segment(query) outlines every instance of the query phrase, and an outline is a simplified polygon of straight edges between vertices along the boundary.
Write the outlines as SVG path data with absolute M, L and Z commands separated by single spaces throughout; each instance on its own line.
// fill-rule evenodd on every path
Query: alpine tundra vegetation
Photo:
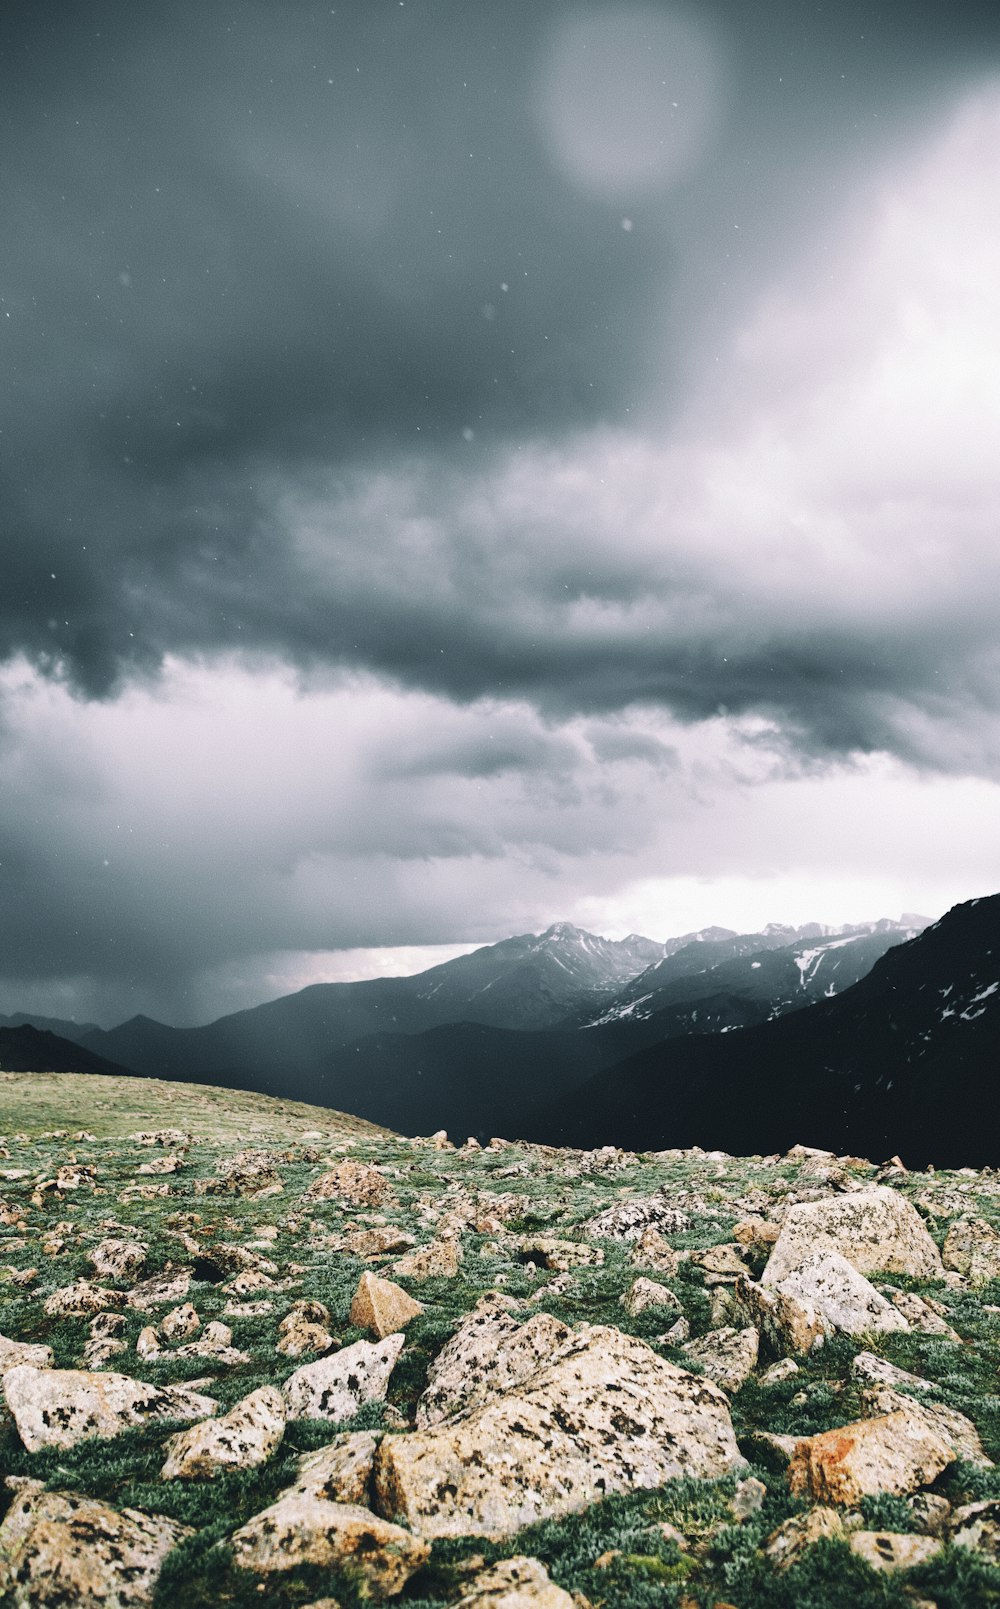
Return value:
M 785 1154 L 741 1158 L 696 1148 L 645 1153 L 406 1138 L 328 1110 L 187 1084 L 67 1074 L 4 1074 L 0 1183 L 0 1604 L 33 1605 L 356 1607 L 387 1598 L 413 1609 L 612 1609 L 875 1609 L 968 1609 L 1000 1602 L 1000 1176 L 994 1169 L 933 1171 L 795 1146 Z

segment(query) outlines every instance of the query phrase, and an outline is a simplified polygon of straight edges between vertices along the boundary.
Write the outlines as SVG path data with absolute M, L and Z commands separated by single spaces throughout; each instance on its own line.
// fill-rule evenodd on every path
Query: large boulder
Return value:
M 218 1403 L 184 1386 L 157 1387 L 114 1372 L 42 1369 L 25 1364 L 8 1371 L 3 1380 L 5 1398 L 24 1446 L 32 1452 L 48 1446 L 68 1448 L 90 1437 L 112 1437 L 131 1427 L 159 1419 L 200 1420 L 216 1414 Z
M 956 1457 L 981 1466 L 993 1464 L 984 1451 L 976 1427 L 970 1419 L 959 1411 L 943 1404 L 927 1400 L 923 1395 L 918 1402 L 895 1387 L 884 1382 L 872 1382 L 864 1386 L 861 1393 L 862 1405 L 866 1414 L 877 1416 L 903 1411 L 925 1424 L 930 1431 L 937 1435 L 949 1446 Z
M 365 1401 L 384 1400 L 392 1370 L 403 1348 L 404 1336 L 396 1333 L 376 1343 L 361 1341 L 299 1368 L 285 1380 L 282 1390 L 285 1398 L 288 1418 L 326 1419 L 336 1422 L 351 1419 Z
M 88 1259 L 98 1277 L 122 1280 L 133 1278 L 145 1264 L 148 1254 L 148 1247 L 141 1242 L 111 1237 L 102 1240 L 87 1253 Z
M 779 1281 L 774 1281 L 769 1287 L 785 1297 L 808 1303 L 818 1312 L 830 1334 L 838 1332 L 854 1335 L 909 1330 L 908 1322 L 898 1308 L 886 1298 L 838 1252 L 824 1248 L 809 1254 Z
M 811 1254 L 822 1249 L 838 1252 L 860 1273 L 895 1272 L 918 1277 L 942 1277 L 941 1257 L 915 1208 L 897 1190 L 879 1185 L 813 1202 L 800 1202 L 788 1208 L 762 1278 L 763 1285 L 777 1286 Z
M 0 1527 L 0 1599 L 12 1609 L 139 1609 L 152 1605 L 156 1582 L 166 1555 L 183 1539 L 193 1534 L 190 1528 L 164 1517 L 126 1508 L 120 1512 L 99 1501 L 70 1492 L 47 1491 L 41 1481 L 17 1480 L 14 1499 Z
M 169 1438 L 165 1444 L 169 1454 L 160 1472 L 163 1479 L 207 1479 L 226 1469 L 245 1469 L 264 1463 L 273 1455 L 283 1438 L 286 1420 L 284 1397 L 277 1388 L 268 1385 L 251 1392 L 223 1416 L 197 1423 Z
M 863 1496 L 886 1492 L 904 1496 L 930 1483 L 956 1458 L 952 1448 L 914 1407 L 857 1422 L 798 1441 L 791 1458 L 788 1474 L 792 1493 L 821 1503 L 855 1507 Z
M 380 1169 L 365 1163 L 347 1159 L 313 1181 L 304 1194 L 307 1201 L 341 1200 L 356 1206 L 377 1206 L 387 1201 L 393 1194 L 391 1182 Z
M 610 1327 L 584 1325 L 573 1332 L 512 1389 L 492 1396 L 446 1421 L 410 1435 L 386 1437 L 374 1461 L 376 1502 L 380 1512 L 402 1520 L 421 1536 L 508 1535 L 535 1521 L 576 1511 L 611 1493 L 653 1488 L 676 1476 L 717 1478 L 742 1465 L 724 1395 L 714 1385 L 664 1361 L 644 1342 Z
M 504 1309 L 486 1307 L 469 1315 L 429 1367 L 425 1389 L 417 1405 L 416 1424 L 421 1430 L 493 1396 L 513 1390 L 571 1337 L 571 1329 L 547 1313 L 539 1313 L 523 1324 Z

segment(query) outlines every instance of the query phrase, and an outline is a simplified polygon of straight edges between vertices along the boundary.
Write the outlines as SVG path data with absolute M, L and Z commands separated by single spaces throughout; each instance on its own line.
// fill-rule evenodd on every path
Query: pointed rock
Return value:
M 421 1430 L 489 1399 L 510 1391 L 536 1371 L 557 1349 L 569 1342 L 573 1331 L 548 1313 L 539 1313 L 524 1324 L 503 1309 L 485 1308 L 468 1316 L 429 1367 L 426 1387 L 417 1405 L 416 1424 Z
M 774 1289 L 782 1296 L 810 1304 L 820 1315 L 830 1335 L 837 1332 L 853 1335 L 909 1330 L 907 1320 L 895 1305 L 888 1300 L 837 1251 L 821 1249 L 807 1256 L 778 1282 L 764 1288 Z
M 424 1311 L 423 1306 L 398 1285 L 367 1271 L 361 1276 L 351 1304 L 349 1318 L 352 1325 L 371 1330 L 381 1339 L 404 1329 L 405 1325 Z

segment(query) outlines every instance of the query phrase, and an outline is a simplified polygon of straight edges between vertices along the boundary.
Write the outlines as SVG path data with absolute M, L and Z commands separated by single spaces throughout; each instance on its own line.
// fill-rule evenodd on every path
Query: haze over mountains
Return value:
M 595 1076 L 649 1047 L 693 1036 L 718 1036 L 778 1019 L 849 990 L 889 948 L 913 938 L 925 919 L 906 914 L 900 919 L 829 930 L 815 923 L 796 928 L 773 924 L 758 934 L 741 934 L 717 926 L 659 943 L 636 935 L 614 942 L 559 922 L 540 935 L 521 935 L 408 977 L 317 985 L 196 1029 L 176 1029 L 140 1016 L 107 1031 L 54 1019 L 7 1018 L 0 1026 L 0 1052 L 9 1032 L 18 1032 L 17 1053 L 24 1066 L 26 1023 L 56 1031 L 102 1063 L 141 1074 L 253 1089 L 327 1104 L 411 1133 L 448 1128 L 452 1133 L 517 1137 L 563 1121 L 555 1107 Z M 48 1042 L 46 1067 L 72 1065 L 72 1055 Z

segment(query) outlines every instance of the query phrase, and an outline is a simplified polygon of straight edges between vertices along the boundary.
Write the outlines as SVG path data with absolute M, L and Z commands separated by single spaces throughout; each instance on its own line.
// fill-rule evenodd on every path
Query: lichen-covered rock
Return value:
M 306 1565 L 341 1568 L 357 1576 L 365 1596 L 381 1599 L 398 1594 L 429 1556 L 429 1546 L 400 1527 L 380 1518 L 363 1507 L 332 1501 L 294 1485 L 280 1496 L 275 1503 L 234 1532 L 230 1540 L 235 1564 L 242 1569 L 262 1573 L 282 1571 Z
M 297 1487 L 336 1502 L 368 1506 L 373 1465 L 379 1437 L 370 1432 L 344 1432 L 326 1446 L 303 1456 L 298 1463 Z
M 102 1240 L 88 1252 L 87 1256 L 98 1278 L 131 1279 L 145 1264 L 148 1254 L 148 1247 L 141 1242 L 112 1237 Z
M 95 1285 L 84 1278 L 51 1293 L 44 1305 L 46 1314 L 53 1317 L 73 1317 L 90 1316 L 121 1303 L 122 1297 L 117 1293 Z
M 914 1206 L 894 1188 L 878 1185 L 814 1202 L 802 1202 L 789 1206 L 762 1278 L 764 1286 L 777 1286 L 810 1255 L 821 1250 L 832 1250 L 844 1257 L 859 1273 L 894 1272 L 920 1277 L 940 1277 L 942 1270 L 940 1255 Z
M 351 1418 L 365 1401 L 384 1400 L 390 1376 L 404 1345 L 404 1335 L 395 1333 L 376 1343 L 361 1341 L 297 1369 L 284 1383 L 282 1388 L 289 1418 L 327 1419 L 336 1422 Z
M 350 1323 L 358 1327 L 371 1330 L 381 1339 L 405 1328 L 406 1324 L 423 1312 L 423 1306 L 398 1285 L 367 1271 L 362 1274 L 352 1300 L 349 1316 Z
M 398 1276 L 417 1279 L 438 1278 L 454 1278 L 459 1272 L 462 1258 L 461 1245 L 455 1237 L 436 1240 L 411 1252 L 395 1263 L 392 1272 Z
M 792 1492 L 820 1503 L 856 1506 L 863 1496 L 884 1492 L 905 1495 L 931 1483 L 956 1457 L 948 1444 L 919 1414 L 908 1409 L 856 1422 L 798 1441 L 789 1465 L 789 1481 Z
M 839 1253 L 829 1249 L 822 1249 L 808 1255 L 780 1280 L 767 1287 L 786 1297 L 809 1303 L 821 1315 L 829 1334 L 840 1332 L 852 1335 L 909 1330 L 907 1320 L 895 1305 L 890 1302 Z
M 682 1233 L 691 1227 L 691 1220 L 687 1213 L 673 1205 L 665 1195 L 635 1198 L 619 1202 L 598 1214 L 582 1227 L 588 1236 L 627 1243 L 635 1241 L 648 1229 L 652 1228 L 663 1234 Z
M 153 1276 L 135 1287 L 127 1296 L 126 1303 L 129 1308 L 144 1313 L 163 1305 L 181 1303 L 188 1294 L 191 1276 L 188 1270 L 180 1269 Z
M 3 1384 L 7 1403 L 24 1446 L 33 1452 L 47 1446 L 68 1448 L 89 1437 L 112 1437 L 130 1427 L 165 1418 L 198 1420 L 215 1414 L 219 1405 L 211 1399 L 183 1386 L 156 1387 L 117 1373 L 45 1369 L 21 1365 L 5 1373 Z
M 285 1399 L 276 1387 L 264 1386 L 249 1394 L 224 1415 L 195 1424 L 169 1438 L 165 1444 L 169 1454 L 161 1470 L 162 1479 L 206 1479 L 225 1469 L 245 1469 L 264 1463 L 273 1455 L 283 1438 L 286 1419 Z
M 407 1436 L 389 1436 L 380 1444 L 375 1463 L 376 1502 L 380 1512 L 403 1519 L 422 1536 L 507 1535 L 533 1522 L 579 1510 L 607 1494 L 657 1486 L 678 1475 L 718 1477 L 742 1465 L 725 1398 L 716 1386 L 664 1361 L 646 1343 L 608 1327 L 583 1325 L 510 1392 L 493 1396 L 447 1421 Z
M 192 1303 L 186 1302 L 170 1310 L 160 1322 L 160 1331 L 165 1339 L 172 1342 L 182 1341 L 195 1334 L 201 1325 L 201 1320 Z
M 949 1538 L 955 1545 L 972 1549 L 996 1565 L 1000 1563 L 1000 1499 L 995 1498 L 970 1503 L 956 1509 L 951 1517 L 949 1528 Z
M 866 1413 L 874 1416 L 903 1411 L 918 1417 L 951 1448 L 956 1457 L 981 1466 L 991 1465 L 992 1461 L 986 1455 L 974 1424 L 962 1413 L 946 1405 L 928 1400 L 923 1395 L 918 1402 L 900 1390 L 884 1382 L 873 1382 L 863 1387 L 861 1394 L 862 1405 Z
M 788 1519 L 768 1537 L 764 1549 L 766 1556 L 780 1569 L 786 1569 L 798 1562 L 809 1547 L 823 1539 L 842 1540 L 846 1534 L 843 1520 L 838 1511 L 827 1506 L 817 1506 L 803 1514 L 795 1515 Z
M 314 1300 L 303 1300 L 295 1303 L 278 1326 L 277 1352 L 294 1359 L 310 1352 L 319 1353 L 326 1352 L 335 1344 L 333 1336 L 328 1327 L 330 1318 L 329 1309 L 321 1302 Z
M 392 1194 L 391 1182 L 380 1169 L 368 1164 L 347 1159 L 314 1180 L 305 1192 L 305 1199 L 311 1201 L 340 1199 L 357 1206 L 377 1206 L 388 1200 Z
M 646 1277 L 638 1277 L 620 1297 L 620 1304 L 630 1316 L 635 1317 L 652 1308 L 666 1308 L 676 1313 L 682 1311 L 682 1304 L 675 1294 L 668 1287 Z
M 575 1609 L 576 1599 L 551 1580 L 543 1564 L 535 1558 L 518 1556 L 500 1562 L 478 1573 L 467 1587 L 454 1609 Z
M 486 1307 L 469 1315 L 429 1367 L 425 1389 L 417 1405 L 416 1420 L 418 1428 L 424 1429 L 494 1396 L 513 1390 L 572 1336 L 570 1328 L 547 1313 L 540 1313 L 523 1324 L 502 1307 Z
M 341 1249 L 361 1258 L 370 1258 L 401 1251 L 409 1251 L 415 1244 L 414 1237 L 398 1227 L 389 1225 L 380 1225 L 369 1228 L 348 1230 L 341 1238 Z
M 632 1266 L 646 1269 L 672 1277 L 677 1273 L 679 1262 L 677 1254 L 661 1232 L 653 1227 L 645 1227 L 632 1242 L 628 1260 Z
M 979 1217 L 967 1215 L 959 1218 L 949 1228 L 942 1251 L 942 1260 L 946 1268 L 960 1272 L 974 1286 L 1000 1275 L 1000 1233 L 990 1223 Z
M 851 1549 L 873 1569 L 882 1572 L 910 1569 L 927 1562 L 941 1552 L 942 1543 L 939 1539 L 915 1534 L 878 1531 L 856 1531 L 851 1534 L 849 1540 Z
M 765 1287 L 742 1275 L 731 1288 L 719 1293 L 723 1298 L 718 1316 L 713 1305 L 713 1320 L 718 1318 L 721 1323 L 740 1328 L 750 1325 L 758 1329 L 768 1350 L 779 1355 L 794 1354 L 802 1357 L 823 1345 L 829 1332 L 829 1324 L 815 1303 L 808 1298 Z
M 124 1315 L 105 1311 L 94 1316 L 90 1323 L 90 1337 L 84 1348 L 81 1361 L 83 1368 L 87 1370 L 102 1369 L 114 1357 L 126 1351 L 126 1342 L 119 1336 L 126 1323 Z
M 0 1378 L 7 1371 L 21 1364 L 28 1364 L 40 1369 L 52 1368 L 55 1356 L 47 1344 L 16 1341 L 0 1334 Z
M 736 1392 L 748 1381 L 757 1365 L 760 1341 L 759 1331 L 753 1326 L 742 1329 L 726 1328 L 710 1331 L 685 1346 L 685 1354 L 699 1364 L 707 1377 L 729 1394 Z
M 163 1516 L 130 1509 L 118 1511 L 99 1501 L 71 1492 L 47 1491 L 41 1481 L 21 1481 L 0 1529 L 0 1599 L 12 1609 L 144 1609 L 152 1604 L 155 1587 L 165 1557 L 180 1541 L 193 1534 L 191 1529 Z
M 523 1238 L 519 1245 L 519 1254 L 522 1260 L 533 1262 L 537 1265 L 551 1271 L 564 1272 L 577 1268 L 598 1267 L 603 1265 L 606 1256 L 602 1249 L 579 1242 L 567 1241 L 554 1236 L 537 1235 Z
M 903 1315 L 911 1329 L 921 1333 L 933 1335 L 958 1343 L 962 1339 L 944 1317 L 940 1304 L 910 1291 L 894 1290 L 886 1293 L 893 1304 Z

